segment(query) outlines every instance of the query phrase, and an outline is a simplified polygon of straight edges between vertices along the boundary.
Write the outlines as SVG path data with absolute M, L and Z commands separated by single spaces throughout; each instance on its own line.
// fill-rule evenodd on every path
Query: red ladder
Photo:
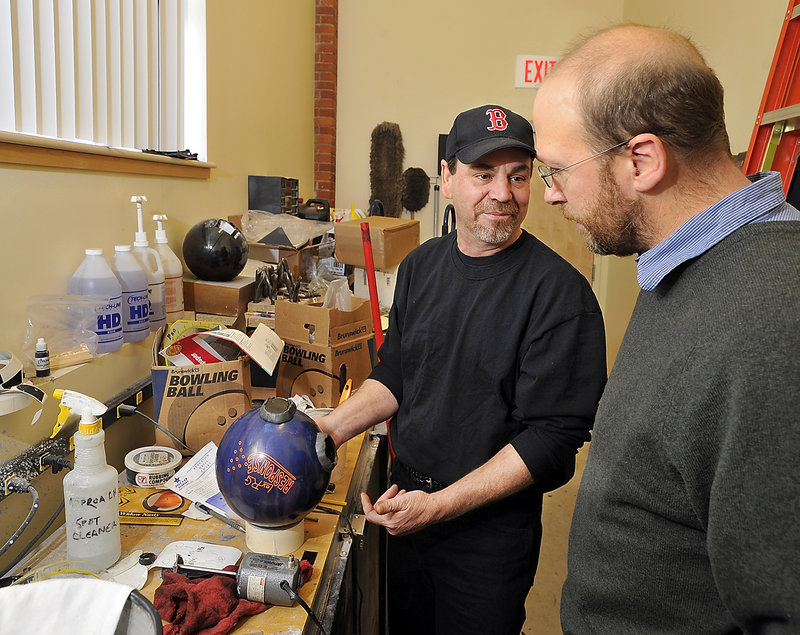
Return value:
M 793 179 L 800 149 L 800 77 L 797 72 L 800 59 L 800 0 L 790 0 L 788 6 L 761 102 L 743 167 L 745 175 L 768 170 L 781 172 L 784 192 L 788 192 Z

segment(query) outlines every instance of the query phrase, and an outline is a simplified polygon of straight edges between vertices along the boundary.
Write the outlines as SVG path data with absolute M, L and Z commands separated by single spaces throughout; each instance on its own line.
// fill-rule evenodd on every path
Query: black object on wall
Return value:
M 373 129 L 371 137 L 370 164 L 370 203 L 377 199 L 383 203 L 387 216 L 399 217 L 402 211 L 402 167 L 404 159 L 404 149 L 401 132 L 398 124 L 390 122 L 383 122 Z
M 420 210 L 428 203 L 430 191 L 430 179 L 422 168 L 414 167 L 409 167 L 403 173 L 402 200 L 403 208 L 411 212 L 415 212 Z
M 441 176 L 441 161 L 445 158 L 447 134 L 439 134 L 438 141 L 438 149 L 437 170 L 437 174 Z
M 299 192 L 299 183 L 297 179 L 287 178 L 276 176 L 262 176 L 248 175 L 248 209 L 265 211 L 272 213 L 282 213 L 297 214 L 299 206 L 298 196 Z

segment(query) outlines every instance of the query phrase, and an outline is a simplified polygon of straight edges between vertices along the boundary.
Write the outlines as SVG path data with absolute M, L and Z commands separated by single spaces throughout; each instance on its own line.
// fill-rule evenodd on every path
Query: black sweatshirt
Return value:
M 601 312 L 589 284 L 575 269 L 527 231 L 514 244 L 493 256 L 473 258 L 458 251 L 455 232 L 425 242 L 406 257 L 399 267 L 389 327 L 371 378 L 383 383 L 399 401 L 399 410 L 390 423 L 390 440 L 399 461 L 448 485 L 487 461 L 504 446 L 511 442 L 539 485 L 553 479 L 555 487 L 571 477 L 577 448 L 590 438 L 595 408 L 606 379 L 604 327 Z

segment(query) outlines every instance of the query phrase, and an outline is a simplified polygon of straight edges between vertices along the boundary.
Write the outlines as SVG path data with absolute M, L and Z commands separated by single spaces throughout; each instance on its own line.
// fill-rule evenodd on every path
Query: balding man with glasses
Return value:
M 597 254 L 637 255 L 639 298 L 597 412 L 593 439 L 573 518 L 561 612 L 564 633 L 800 633 L 800 461 L 800 212 L 785 201 L 779 172 L 767 172 L 745 177 L 731 155 L 724 119 L 722 85 L 690 41 L 672 31 L 628 24 L 600 32 L 566 55 L 548 76 L 537 94 L 533 114 L 545 201 L 560 206 Z

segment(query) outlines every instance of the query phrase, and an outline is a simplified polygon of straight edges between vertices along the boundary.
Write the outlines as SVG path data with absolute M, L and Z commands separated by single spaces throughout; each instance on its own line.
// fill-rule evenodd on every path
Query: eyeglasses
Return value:
M 633 138 L 627 140 L 582 160 L 576 162 L 565 167 L 552 170 L 545 166 L 538 166 L 537 171 L 547 187 L 552 189 L 553 185 L 553 176 L 566 170 L 599 157 L 613 150 L 629 143 Z

